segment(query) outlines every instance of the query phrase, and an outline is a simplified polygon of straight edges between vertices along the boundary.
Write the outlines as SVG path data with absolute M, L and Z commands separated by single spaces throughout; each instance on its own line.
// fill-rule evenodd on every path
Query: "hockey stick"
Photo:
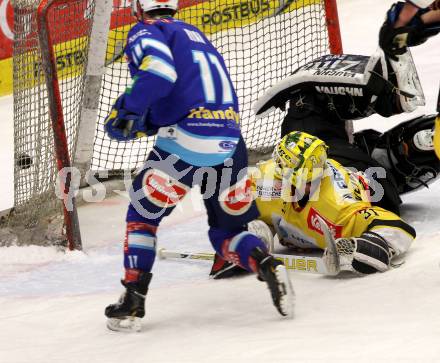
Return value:
M 327 224 L 321 217 L 317 216 L 321 227 L 322 232 L 323 232 L 326 244 L 326 248 L 324 252 L 322 260 L 323 260 L 329 275 L 336 276 L 340 271 L 340 262 L 339 257 L 336 246 L 336 242 Z
M 197 253 L 189 252 L 182 252 L 167 250 L 164 248 L 162 248 L 158 250 L 157 254 L 160 260 L 161 259 L 176 259 L 199 260 L 204 260 L 213 261 L 214 259 L 214 253 L 206 252 L 207 253 L 201 252 L 195 252 Z
M 124 43 L 120 41 L 119 41 L 115 43 L 113 55 L 108 59 L 105 62 L 105 67 L 109 66 L 110 65 L 113 63 L 122 59 L 124 55 L 124 51 L 125 47 Z
M 318 274 L 333 275 L 332 271 L 329 270 L 324 259 L 320 256 L 303 255 L 281 254 L 273 253 L 275 257 L 283 262 L 287 270 L 312 273 Z M 183 252 L 168 250 L 164 248 L 160 248 L 157 253 L 159 259 L 173 259 L 196 260 L 203 260 L 212 261 L 214 258 L 214 253 L 204 252 L 199 253 L 197 252 Z
M 439 88 L 439 92 L 437 102 L 437 106 L 436 110 L 437 112 L 437 116 L 435 120 L 434 133 L 433 141 L 434 145 L 434 148 L 437 158 L 440 159 L 440 86 Z

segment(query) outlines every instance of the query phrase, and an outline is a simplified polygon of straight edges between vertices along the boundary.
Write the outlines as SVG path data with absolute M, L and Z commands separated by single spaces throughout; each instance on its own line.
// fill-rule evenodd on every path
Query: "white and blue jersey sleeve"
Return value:
M 131 29 L 128 40 L 125 52 L 129 61 L 129 67 L 132 78 L 132 84 L 126 89 L 125 107 L 131 111 L 141 114 L 158 100 L 168 95 L 176 83 L 177 77 L 173 56 L 171 51 L 162 33 L 155 28 L 151 26 L 147 28 L 144 24 L 140 23 Z

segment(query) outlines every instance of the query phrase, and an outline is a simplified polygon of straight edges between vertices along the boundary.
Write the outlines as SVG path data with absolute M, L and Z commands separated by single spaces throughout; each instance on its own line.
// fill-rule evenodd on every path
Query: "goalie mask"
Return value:
M 168 9 L 173 12 L 176 12 L 178 8 L 178 0 L 132 0 L 132 15 L 138 18 L 138 19 L 142 19 L 142 14 L 146 12 L 150 12 L 154 10 L 163 9 Z
M 370 69 L 370 75 L 367 86 L 374 95 L 372 98 L 372 106 L 375 111 L 382 116 L 387 117 L 404 112 L 412 112 L 419 106 L 425 105 L 425 98 L 413 59 L 409 50 L 404 54 L 397 56 L 397 61 L 386 57 L 382 49 L 378 48 L 376 52 L 371 56 L 367 68 Z
M 327 158 L 327 145 L 320 139 L 305 132 L 293 131 L 282 138 L 280 142 L 275 147 L 273 153 L 273 159 L 276 163 L 275 176 L 280 179 L 287 178 L 294 187 L 302 191 L 306 184 L 314 182 L 321 178 L 323 174 L 324 168 Z

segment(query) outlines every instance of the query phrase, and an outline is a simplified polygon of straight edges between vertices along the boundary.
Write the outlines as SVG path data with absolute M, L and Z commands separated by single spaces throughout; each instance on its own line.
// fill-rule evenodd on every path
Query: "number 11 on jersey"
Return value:
M 233 96 L 232 87 L 224 69 L 217 56 L 213 54 L 201 51 L 193 50 L 193 62 L 199 65 L 200 75 L 202 82 L 206 103 L 217 103 L 216 87 L 212 71 L 212 67 L 215 68 L 219 75 L 221 81 L 222 97 L 222 104 L 229 104 L 233 103 Z

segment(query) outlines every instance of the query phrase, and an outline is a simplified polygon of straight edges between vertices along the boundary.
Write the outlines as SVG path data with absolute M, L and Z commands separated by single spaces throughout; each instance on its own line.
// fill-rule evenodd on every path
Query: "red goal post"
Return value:
M 71 250 L 82 250 L 81 237 L 77 212 L 75 196 L 71 196 L 68 201 L 72 185 L 72 170 L 63 111 L 63 107 L 57 70 L 57 60 L 55 54 L 54 47 L 55 43 L 54 39 L 56 29 L 51 29 L 52 24 L 50 14 L 60 7 L 68 7 L 78 0 L 42 0 L 37 9 L 37 20 L 40 48 L 45 50 L 41 52 L 41 57 L 46 86 L 50 119 L 53 132 L 53 137 L 55 156 L 59 178 L 59 183 L 60 193 L 63 197 L 62 207 L 64 218 L 64 224 L 68 247 Z M 87 30 L 84 35 L 88 35 Z
M 125 38 L 134 20 L 130 13 L 129 0 L 14 0 L 14 110 L 15 168 L 14 173 L 15 207 L 6 223 L 10 229 L 19 229 L 18 238 L 21 243 L 36 243 L 40 240 L 68 241 L 69 249 L 81 249 L 81 238 L 75 200 L 79 185 L 87 174 L 95 181 L 98 174 L 120 174 L 141 166 L 153 144 L 154 138 L 137 140 L 129 143 L 117 143 L 105 137 L 102 123 L 114 100 L 126 87 L 130 78 L 122 54 Z M 299 66 L 326 53 L 343 53 L 335 0 L 180 0 L 178 17 L 201 28 L 224 56 L 240 100 L 243 133 L 249 149 L 257 150 L 271 146 L 277 138 L 284 113 L 277 112 L 255 123 L 251 104 L 271 85 L 288 75 Z M 64 216 L 60 225 L 53 226 L 53 213 Z M 60 228 L 60 237 L 46 238 L 54 228 Z M 57 179 L 62 181 L 56 186 Z

